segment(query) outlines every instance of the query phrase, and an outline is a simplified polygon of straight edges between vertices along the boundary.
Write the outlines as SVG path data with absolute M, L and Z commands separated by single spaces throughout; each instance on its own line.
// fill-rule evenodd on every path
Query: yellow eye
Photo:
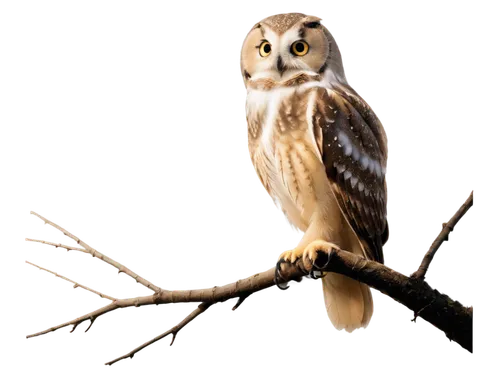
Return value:
M 303 40 L 299 40 L 299 41 L 294 42 L 291 47 L 291 51 L 294 55 L 299 56 L 303 56 L 307 54 L 309 49 L 309 45 L 304 41 Z
M 259 48 L 259 52 L 262 57 L 266 57 L 270 55 L 271 51 L 271 45 L 269 42 L 265 41 L 264 41 L 260 44 Z

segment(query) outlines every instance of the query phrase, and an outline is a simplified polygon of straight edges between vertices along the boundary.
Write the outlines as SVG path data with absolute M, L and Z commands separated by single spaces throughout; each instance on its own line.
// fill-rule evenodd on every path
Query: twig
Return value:
M 96 257 L 118 269 L 120 274 L 122 272 L 128 275 L 134 279 L 139 283 L 154 291 L 155 292 L 159 292 L 161 289 L 145 279 L 136 274 L 126 267 L 110 258 L 104 255 L 93 248 L 63 228 L 38 214 L 32 211 L 30 213 L 38 217 L 46 223 L 52 226 L 60 231 L 65 235 L 69 237 L 75 241 L 85 249 L 83 249 L 70 247 L 65 245 L 57 244 L 39 240 L 25 239 L 28 241 L 39 242 L 57 247 L 61 247 L 65 248 L 69 250 L 76 250 L 85 252 L 90 254 L 94 257 Z
M 249 294 L 244 294 L 239 297 L 235 305 L 233 306 L 232 311 L 234 311 L 251 295 Z
M 182 321 L 177 325 L 160 335 L 150 340 L 136 348 L 130 352 L 109 362 L 105 363 L 105 365 L 111 365 L 123 359 L 130 358 L 132 359 L 136 353 L 159 340 L 171 334 L 172 334 L 172 340 L 170 345 L 173 344 L 177 334 L 180 330 L 190 322 L 209 308 L 213 303 L 202 303 Z
M 449 235 L 453 230 L 455 226 L 458 222 L 465 214 L 473 204 L 473 191 L 470 195 L 466 201 L 453 216 L 448 222 L 443 224 L 443 227 L 440 233 L 434 241 L 428 251 L 425 255 L 421 264 L 417 271 L 411 275 L 412 278 L 417 279 L 424 280 L 426 273 L 431 262 L 435 254 L 443 242 L 448 240 Z
M 26 258 L 23 263 L 37 271 L 41 271 L 53 276 L 57 279 L 62 280 L 71 285 L 75 291 L 76 290 L 81 289 L 86 291 L 103 300 L 110 301 L 116 301 L 116 297 L 104 292 L 91 287 L 85 284 L 80 281 L 72 279 L 72 278 L 54 270 L 51 268 L 27 258 Z
M 55 326 L 40 332 L 26 336 L 26 338 L 30 338 L 42 335 L 47 333 L 52 332 L 64 327 L 68 326 L 73 325 L 71 332 L 75 330 L 78 325 L 87 320 L 91 320 L 91 324 L 87 330 L 88 330 L 97 317 L 114 310 L 120 307 L 113 302 L 99 309 L 68 322 L 62 324 L 57 326 Z

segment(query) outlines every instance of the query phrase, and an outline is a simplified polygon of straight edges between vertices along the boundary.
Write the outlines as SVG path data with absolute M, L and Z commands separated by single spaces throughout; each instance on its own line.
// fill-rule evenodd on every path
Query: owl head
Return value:
M 241 53 L 241 70 L 246 87 L 251 80 L 268 79 L 275 81 L 284 81 L 300 73 L 324 75 L 327 71 L 330 76 L 342 83 L 346 83 L 340 52 L 334 39 L 327 29 L 320 22 L 320 18 L 297 13 L 289 13 L 271 16 L 259 22 L 251 29 L 244 42 Z

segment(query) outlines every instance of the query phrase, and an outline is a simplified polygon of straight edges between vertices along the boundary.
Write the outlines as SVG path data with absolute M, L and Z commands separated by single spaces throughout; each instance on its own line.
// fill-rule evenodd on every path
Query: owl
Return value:
M 384 263 L 382 248 L 388 237 L 388 225 L 386 215 L 387 193 L 385 180 L 387 156 L 387 138 L 381 123 L 370 107 L 347 83 L 340 53 L 334 38 L 317 17 L 296 13 L 273 15 L 256 24 L 247 35 L 241 51 L 241 70 L 247 92 L 246 113 L 248 128 L 248 143 L 251 159 L 262 184 L 275 202 L 282 210 L 289 222 L 305 234 L 295 248 L 280 255 L 279 262 L 294 262 L 303 257 L 314 262 L 319 251 L 328 251 L 333 247 L 349 251 L 366 258 Z M 373 303 L 369 286 L 337 273 L 327 273 L 322 279 L 325 304 L 329 318 L 335 327 L 349 332 L 368 325 L 373 312 Z

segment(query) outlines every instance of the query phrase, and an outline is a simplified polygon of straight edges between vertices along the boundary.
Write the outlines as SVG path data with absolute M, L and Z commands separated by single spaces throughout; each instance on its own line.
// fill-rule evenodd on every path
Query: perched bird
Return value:
M 273 15 L 258 23 L 251 29 L 244 42 L 241 54 L 241 70 L 247 91 L 246 112 L 248 127 L 248 145 L 253 164 L 262 183 L 276 204 L 280 206 L 290 223 L 305 233 L 296 248 L 281 254 L 280 261 L 294 262 L 303 256 L 314 262 L 319 250 L 328 251 L 332 246 L 355 253 L 369 259 L 384 263 L 382 248 L 388 237 L 388 225 L 386 217 L 387 196 L 385 179 L 387 156 L 387 141 L 385 132 L 378 118 L 369 106 L 347 83 L 340 53 L 334 38 L 317 17 L 296 13 Z M 373 303 L 369 286 L 337 273 L 328 273 L 322 279 L 325 302 L 329 318 L 336 328 L 348 331 L 367 326 L 373 313 Z

